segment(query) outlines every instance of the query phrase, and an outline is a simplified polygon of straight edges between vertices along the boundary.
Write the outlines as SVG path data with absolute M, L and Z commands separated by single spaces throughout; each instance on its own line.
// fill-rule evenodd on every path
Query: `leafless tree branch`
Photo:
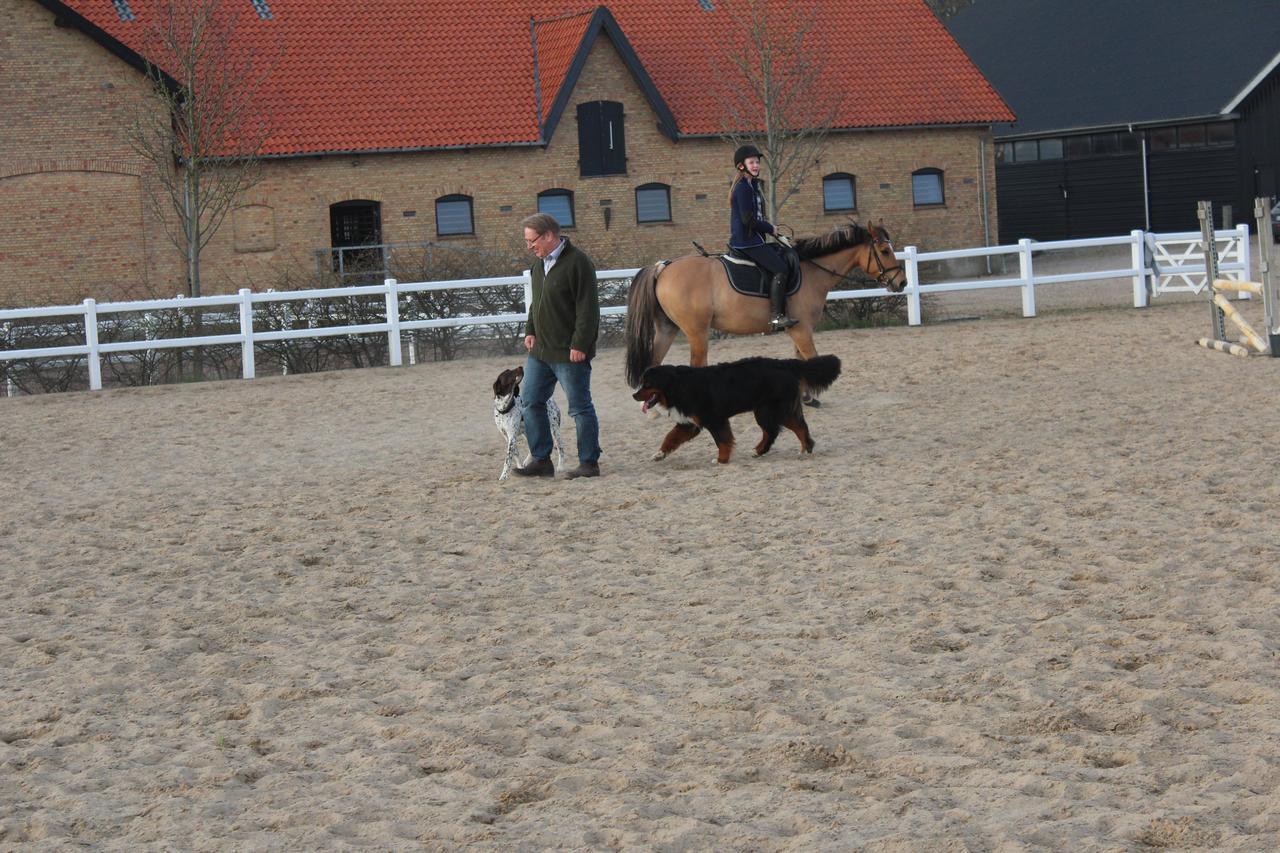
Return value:
M 777 216 L 788 200 L 800 189 L 825 150 L 827 137 L 838 116 L 842 101 L 842 93 L 825 83 L 826 57 L 816 38 L 816 17 L 803 5 L 789 5 L 781 15 L 768 0 L 724 0 L 718 5 L 739 25 L 721 58 L 726 139 L 735 146 L 750 142 L 761 148 L 769 179 L 765 187 L 771 215 Z

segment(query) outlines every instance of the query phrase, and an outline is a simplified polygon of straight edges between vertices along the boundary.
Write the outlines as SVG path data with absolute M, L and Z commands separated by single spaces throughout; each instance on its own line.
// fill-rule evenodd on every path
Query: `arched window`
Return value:
M 636 187 L 636 217 L 637 223 L 672 222 L 670 199 L 670 188 L 667 184 L 655 183 L 650 183 Z
M 943 171 L 939 169 L 930 167 L 912 172 L 912 182 L 913 202 L 915 206 L 941 206 L 945 204 Z
M 856 210 L 856 180 L 853 175 L 846 173 L 833 173 L 823 177 L 823 196 L 824 212 L 828 213 L 839 212 L 847 212 Z
M 440 197 L 435 201 L 437 234 L 442 236 L 474 235 L 474 229 L 472 211 L 472 197 L 465 195 L 453 194 Z
M 557 188 L 540 192 L 537 197 L 537 206 L 538 212 L 552 215 L 562 227 L 570 228 L 575 226 L 574 209 L 574 195 L 572 191 Z

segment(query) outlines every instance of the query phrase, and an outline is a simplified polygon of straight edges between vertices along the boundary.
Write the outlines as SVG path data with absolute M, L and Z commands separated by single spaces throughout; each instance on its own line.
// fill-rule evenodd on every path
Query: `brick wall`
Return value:
M 576 222 L 569 235 L 603 267 L 632 267 L 692 251 L 691 239 L 711 248 L 723 247 L 728 232 L 727 189 L 732 176 L 731 145 L 720 140 L 688 139 L 673 142 L 658 131 L 656 115 L 606 37 L 597 42 L 551 141 L 546 146 L 393 154 L 286 158 L 267 162 L 264 181 L 248 193 L 203 255 L 204 293 L 312 284 L 317 266 L 314 251 L 330 245 L 329 206 L 356 198 L 380 203 L 384 243 L 435 241 L 459 248 L 492 250 L 514 259 L 526 257 L 519 233 L 519 219 L 535 210 L 538 191 L 555 188 L 573 191 Z M 3 177 L 26 167 L 0 166 L 0 221 L 9 222 L 38 195 L 48 202 L 42 226 L 65 242 L 65 248 L 39 257 L 17 251 L 22 234 L 0 224 L 0 305 L 63 302 L 89 295 L 108 300 L 144 288 L 166 296 L 181 290 L 181 258 L 143 208 L 139 186 L 145 176 L 120 140 L 121 105 L 141 93 L 142 77 L 78 32 L 53 28 L 49 14 L 27 0 L 0 0 L 0 12 L 18 20 L 17 31 L 0 32 L 0 46 L 26 58 L 0 73 L 0 91 L 26 87 L 18 109 L 31 119 L 23 129 L 0 130 L 5 152 L 28 164 L 54 158 L 65 166 L 70 149 L 99 154 L 117 165 L 106 180 L 92 169 L 57 169 L 57 179 L 33 179 L 30 168 L 16 181 Z M 959 128 L 834 134 L 806 186 L 786 204 L 778 219 L 802 235 L 823 233 L 846 219 L 848 214 L 823 214 L 821 177 L 834 171 L 856 175 L 859 217 L 885 220 L 899 246 L 913 243 L 925 250 L 983 244 L 979 147 L 990 135 L 983 129 Z M 623 103 L 628 161 L 626 175 L 581 178 L 578 167 L 577 104 L 598 99 Z M 472 198 L 475 235 L 442 238 L 436 234 L 435 199 L 456 193 Z M 649 182 L 670 185 L 672 223 L 636 224 L 635 187 Z M 911 172 L 928 166 L 944 170 L 946 206 L 916 209 L 911 202 Z M 994 236 L 994 167 L 987 143 L 988 202 Z
M 55 26 L 53 14 L 29 0 L 0 0 L 0 100 L 6 111 L 0 125 L 0 305 L 66 304 L 91 296 L 173 296 L 174 288 L 155 286 L 175 273 L 174 265 L 166 261 L 168 244 L 147 208 L 143 191 L 144 167 L 128 146 L 124 132 L 135 104 L 141 102 L 147 84 L 143 76 L 76 31 Z

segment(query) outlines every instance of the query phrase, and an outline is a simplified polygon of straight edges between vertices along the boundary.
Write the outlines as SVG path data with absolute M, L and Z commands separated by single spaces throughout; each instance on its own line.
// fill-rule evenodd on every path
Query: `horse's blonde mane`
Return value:
M 832 254 L 844 249 L 870 242 L 873 236 L 866 228 L 856 223 L 850 222 L 826 234 L 815 237 L 795 239 L 795 248 L 801 259 L 806 260 Z

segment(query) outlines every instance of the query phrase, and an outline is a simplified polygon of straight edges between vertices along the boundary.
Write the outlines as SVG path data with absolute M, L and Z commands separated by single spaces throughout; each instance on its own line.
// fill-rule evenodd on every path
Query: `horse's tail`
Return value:
M 626 380 L 630 387 L 638 387 L 642 373 L 652 364 L 657 319 L 664 315 L 656 297 L 656 284 L 658 273 L 664 265 L 656 264 L 644 268 L 632 279 L 627 301 L 627 316 L 625 326 L 626 354 L 625 366 Z
M 796 370 L 807 389 L 812 395 L 826 390 L 834 382 L 841 372 L 841 363 L 838 357 L 831 355 L 823 355 L 804 360 L 795 360 Z

